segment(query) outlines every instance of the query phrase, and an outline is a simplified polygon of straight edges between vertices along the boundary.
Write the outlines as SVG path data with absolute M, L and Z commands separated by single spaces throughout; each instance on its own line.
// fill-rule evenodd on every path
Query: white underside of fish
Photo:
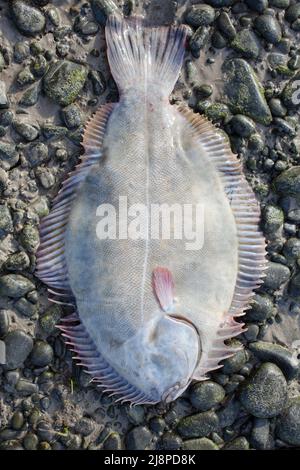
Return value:
M 69 178 L 54 202 L 52 211 L 42 222 L 37 275 L 47 284 L 54 294 L 64 300 L 69 297 L 77 310 L 61 328 L 84 366 L 103 388 L 132 403 L 154 403 L 165 399 L 169 401 L 181 394 L 191 381 L 204 379 L 209 371 L 218 368 L 220 361 L 235 352 L 223 342 L 242 332 L 243 325 L 233 318 L 242 315 L 262 277 L 265 267 L 265 243 L 258 227 L 260 214 L 258 204 L 242 172 L 241 164 L 231 151 L 226 137 L 205 119 L 183 107 L 171 106 L 167 100 L 177 78 L 183 57 L 185 34 L 184 28 L 167 28 L 145 29 L 140 20 L 122 21 L 111 17 L 107 27 L 108 55 L 112 72 L 121 92 L 119 103 L 101 108 L 86 126 L 83 143 L 86 151 L 81 163 Z M 200 204 L 203 209 L 203 246 L 197 249 L 187 249 L 187 238 L 152 239 L 151 234 L 151 209 L 153 205 L 184 206 Z M 135 240 L 127 237 L 101 240 L 97 233 L 97 208 L 105 203 L 119 208 L 120 196 L 130 208 L 137 203 L 147 209 L 146 226 L 149 236 Z

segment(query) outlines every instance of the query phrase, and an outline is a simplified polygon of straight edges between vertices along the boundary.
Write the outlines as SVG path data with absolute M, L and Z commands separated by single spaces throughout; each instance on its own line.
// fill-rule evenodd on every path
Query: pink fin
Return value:
M 167 268 L 161 267 L 156 267 L 153 272 L 153 287 L 162 309 L 167 312 L 171 310 L 173 306 L 174 296 L 174 283 L 173 278 L 171 272 Z

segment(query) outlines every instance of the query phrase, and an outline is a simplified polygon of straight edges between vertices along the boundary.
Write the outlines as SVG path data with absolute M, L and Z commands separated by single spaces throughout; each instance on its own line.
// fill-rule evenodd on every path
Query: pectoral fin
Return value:
M 173 307 L 174 301 L 174 283 L 173 279 L 172 274 L 167 268 L 163 267 L 156 267 L 153 272 L 153 288 L 162 309 L 166 312 L 171 312 Z

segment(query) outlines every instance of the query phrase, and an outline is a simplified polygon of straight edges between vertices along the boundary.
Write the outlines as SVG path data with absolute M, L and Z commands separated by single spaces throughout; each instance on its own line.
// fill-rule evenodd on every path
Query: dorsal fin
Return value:
M 48 293 L 64 300 L 51 299 L 55 302 L 62 303 L 68 303 L 65 298 L 68 297 L 73 301 L 73 296 L 69 285 L 67 269 L 64 253 L 64 243 L 65 231 L 74 198 L 79 187 L 86 177 L 93 165 L 97 164 L 102 155 L 102 147 L 105 129 L 109 117 L 114 107 L 114 104 L 107 104 L 100 108 L 90 119 L 86 124 L 83 139 L 83 144 L 85 151 L 80 162 L 63 183 L 60 191 L 54 200 L 54 203 L 49 215 L 43 218 L 40 227 L 40 245 L 37 252 L 37 266 L 36 275 L 50 288 Z
M 204 379 L 207 372 L 222 367 L 218 362 L 233 355 L 237 350 L 224 345 L 225 340 L 232 338 L 242 333 L 244 324 L 237 322 L 234 318 L 244 315 L 256 288 L 263 282 L 264 272 L 266 268 L 266 261 L 265 240 L 259 228 L 260 210 L 257 200 L 243 173 L 242 166 L 236 155 L 232 153 L 228 139 L 223 132 L 218 129 L 204 117 L 194 113 L 185 106 L 180 106 L 179 110 L 186 122 L 186 130 L 196 139 L 213 163 L 220 176 L 226 194 L 229 200 L 236 224 L 238 237 L 238 275 L 230 309 L 226 314 L 214 338 L 202 338 L 202 354 L 200 362 L 193 378 L 197 380 Z

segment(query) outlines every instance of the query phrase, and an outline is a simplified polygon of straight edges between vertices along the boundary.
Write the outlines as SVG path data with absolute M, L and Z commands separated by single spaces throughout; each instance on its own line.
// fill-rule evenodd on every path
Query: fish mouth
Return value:
M 192 373 L 188 379 L 181 382 L 177 382 L 164 393 L 162 397 L 163 402 L 168 403 L 175 400 L 180 395 L 184 392 L 191 382 L 194 372 L 197 368 L 200 361 L 201 355 L 201 340 L 200 333 L 198 329 L 192 321 L 183 316 L 175 314 L 175 315 L 169 313 L 168 317 L 172 320 L 176 322 L 183 323 L 192 328 L 193 328 L 196 333 L 198 340 L 198 357 L 194 368 Z M 188 361 L 188 357 L 186 357 L 187 363 Z

